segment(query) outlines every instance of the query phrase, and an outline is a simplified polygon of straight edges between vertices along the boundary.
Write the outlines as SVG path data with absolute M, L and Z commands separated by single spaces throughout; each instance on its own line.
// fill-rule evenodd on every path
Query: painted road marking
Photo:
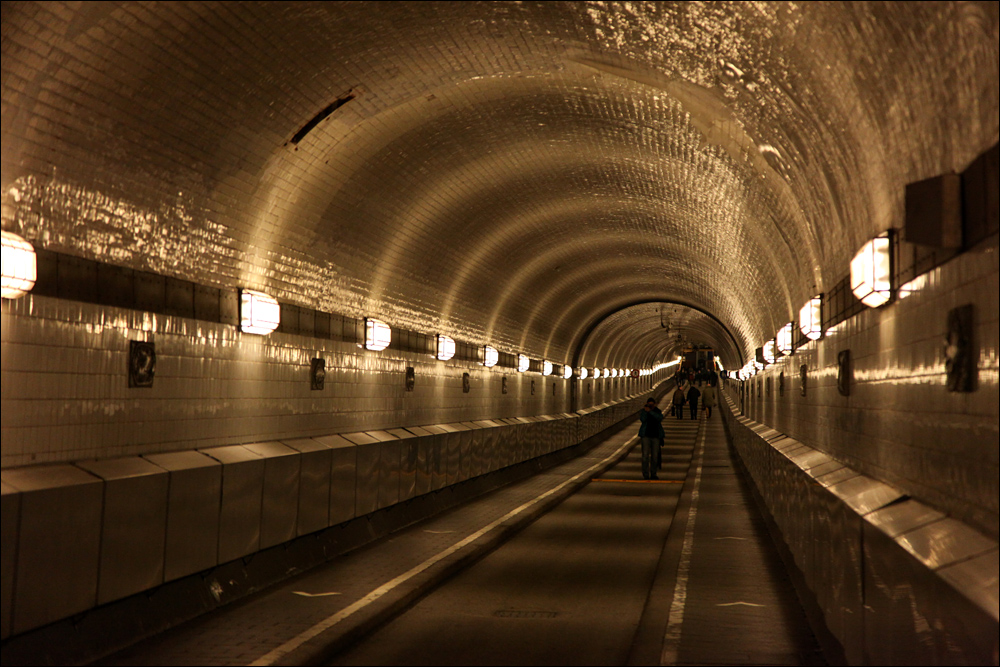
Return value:
M 606 458 L 508 513 L 420 564 L 377 588 L 347 607 L 323 620 L 249 664 L 259 666 L 270 665 L 298 648 L 311 639 L 331 628 L 412 578 L 495 529 L 504 523 L 570 484 L 593 473 L 631 447 L 638 441 L 638 436 L 633 436 L 614 452 Z
M 739 606 L 760 607 L 764 607 L 765 605 L 753 603 L 742 601 L 736 601 L 738 602 L 716 604 L 716 606 L 720 607 Z
M 337 592 L 333 592 L 315 593 L 315 594 L 302 591 L 293 591 L 293 594 L 305 597 L 321 597 L 341 595 L 343 593 Z

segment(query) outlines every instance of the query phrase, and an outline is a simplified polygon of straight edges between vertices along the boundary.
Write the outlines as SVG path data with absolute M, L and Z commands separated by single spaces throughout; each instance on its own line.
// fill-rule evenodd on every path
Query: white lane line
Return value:
M 748 538 L 729 536 L 725 536 L 723 537 L 717 537 L 712 539 L 717 540 L 739 540 L 744 541 L 748 539 Z
M 340 595 L 343 593 L 337 592 L 311 593 L 301 591 L 293 591 L 292 594 L 307 597 L 323 597 Z
M 663 643 L 663 648 L 660 665 L 677 665 L 686 596 L 693 545 L 693 537 L 699 496 L 704 454 L 705 429 L 702 429 L 698 439 L 698 459 L 688 518 L 681 553 L 681 559 L 678 567 L 677 578 Z
M 759 607 L 764 607 L 765 605 L 753 603 L 742 601 L 736 601 L 738 602 L 716 604 L 716 606 L 721 607 L 740 606 Z
M 476 532 L 367 594 L 359 600 L 338 612 L 330 616 L 249 664 L 255 666 L 269 665 L 295 650 L 311 639 L 334 626 L 391 591 L 395 588 L 478 539 L 512 518 L 573 482 L 589 475 L 633 445 L 639 439 L 634 436 L 606 458 L 508 513 Z

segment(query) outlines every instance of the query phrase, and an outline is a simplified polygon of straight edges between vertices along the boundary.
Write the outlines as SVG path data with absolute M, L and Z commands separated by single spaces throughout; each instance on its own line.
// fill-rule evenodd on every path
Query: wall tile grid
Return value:
M 748 383 L 747 416 L 827 453 L 858 470 L 887 482 L 996 538 L 998 531 L 998 308 L 998 254 L 995 247 L 964 254 L 928 273 L 919 290 L 879 310 L 868 310 L 840 324 L 822 340 L 807 345 L 779 361 Z M 976 390 L 970 393 L 949 392 L 945 385 L 944 341 L 949 309 L 969 303 L 975 305 L 974 333 L 978 354 L 978 377 Z M 840 396 L 837 387 L 837 354 L 846 348 L 852 352 L 853 380 L 849 397 Z M 800 396 L 799 366 L 808 365 L 807 396 Z M 786 375 L 784 396 L 778 396 L 779 373 Z
M 471 364 L 440 362 L 416 353 L 363 351 L 354 344 L 285 334 L 260 337 L 240 333 L 229 326 L 33 296 L 2 305 L 2 467 L 97 458 L 407 426 L 570 412 L 569 380 Z M 153 340 L 157 355 L 154 385 L 149 389 L 127 387 L 128 340 Z M 656 378 L 643 378 L 640 385 L 618 380 L 586 380 L 581 382 L 579 407 L 586 408 L 615 400 Z M 309 383 L 310 362 L 315 356 L 327 359 L 326 388 L 313 392 Z M 417 377 L 414 392 L 405 391 L 405 367 L 414 366 Z M 471 374 L 470 393 L 463 393 L 462 374 Z M 501 377 L 507 376 L 508 394 L 501 392 Z

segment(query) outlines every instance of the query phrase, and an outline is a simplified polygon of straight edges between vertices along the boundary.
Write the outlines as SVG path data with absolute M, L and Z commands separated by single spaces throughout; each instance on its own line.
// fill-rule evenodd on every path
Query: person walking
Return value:
M 641 424 L 638 433 L 641 445 L 642 467 L 643 479 L 658 479 L 656 472 L 656 450 L 659 446 L 660 440 L 665 436 L 661 424 L 663 417 L 662 413 L 657 406 L 654 398 L 649 398 L 639 415 Z
M 690 418 L 693 420 L 697 419 L 697 410 L 699 398 L 701 393 L 697 387 L 692 384 L 689 389 L 687 395 L 687 401 L 690 407 Z
M 717 404 L 717 395 L 715 386 L 710 383 L 703 388 L 701 400 L 706 413 L 706 417 L 711 418 L 712 410 Z
M 683 419 L 683 406 L 686 400 L 686 393 L 682 386 L 679 383 L 672 396 L 672 408 L 674 415 L 677 419 Z

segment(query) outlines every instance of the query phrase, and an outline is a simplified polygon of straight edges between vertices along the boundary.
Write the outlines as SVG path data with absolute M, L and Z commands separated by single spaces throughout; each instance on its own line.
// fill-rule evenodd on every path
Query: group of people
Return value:
M 674 416 L 678 419 L 683 419 L 683 407 L 686 402 L 689 406 L 690 412 L 690 419 L 697 419 L 698 404 L 700 399 L 708 419 L 712 414 L 712 410 L 717 404 L 716 388 L 712 382 L 704 383 L 700 382 L 696 384 L 685 379 L 678 382 L 671 399 L 671 406 Z
M 665 436 L 662 424 L 664 416 L 655 399 L 650 397 L 640 413 L 640 421 L 639 436 L 642 454 L 642 477 L 647 480 L 656 480 L 661 461 L 660 449 L 663 445 Z M 688 377 L 678 381 L 671 400 L 671 407 L 676 419 L 683 419 L 683 405 L 688 402 L 690 409 L 690 419 L 697 419 L 699 398 L 706 413 L 706 418 L 711 418 L 712 409 L 717 405 L 716 389 L 713 382 L 709 380 L 699 389 Z

